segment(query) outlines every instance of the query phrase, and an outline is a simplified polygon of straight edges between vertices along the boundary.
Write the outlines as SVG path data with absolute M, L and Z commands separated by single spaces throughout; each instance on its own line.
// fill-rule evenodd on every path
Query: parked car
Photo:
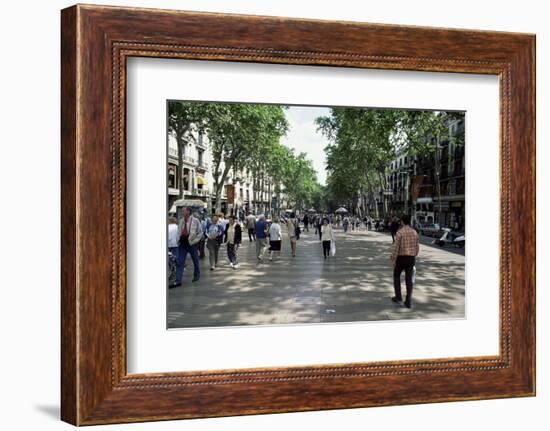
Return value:
M 419 230 L 421 235 L 423 235 L 433 237 L 441 237 L 443 233 L 443 228 L 442 230 L 438 223 L 430 223 L 432 224 L 427 224 L 420 227 Z

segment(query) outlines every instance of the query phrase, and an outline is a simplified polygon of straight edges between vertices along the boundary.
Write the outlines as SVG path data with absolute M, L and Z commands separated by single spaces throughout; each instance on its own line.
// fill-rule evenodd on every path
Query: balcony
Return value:
M 197 168 L 197 170 L 205 172 L 208 170 L 209 166 L 207 163 L 203 162 L 199 162 L 196 168 Z
M 195 140 L 195 145 L 199 148 L 207 150 L 207 145 L 202 134 L 200 133 L 199 132 L 198 139 Z
M 201 189 L 196 189 L 194 190 L 194 194 L 198 196 L 209 196 L 210 194 L 210 190 L 208 189 L 204 189 L 205 188 Z
M 178 157 L 178 152 L 176 148 L 169 147 L 168 149 L 168 153 L 169 157 L 171 157 L 177 159 Z
M 195 165 L 196 162 L 194 158 L 190 157 L 191 156 L 184 155 L 183 158 L 183 162 L 191 165 Z

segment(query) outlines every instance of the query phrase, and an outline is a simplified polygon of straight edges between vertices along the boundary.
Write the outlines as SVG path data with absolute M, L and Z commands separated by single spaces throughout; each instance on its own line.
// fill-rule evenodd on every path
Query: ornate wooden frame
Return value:
M 62 55 L 62 148 L 62 230 L 61 419 L 79 425 L 328 409 L 525 396 L 535 395 L 535 35 L 386 25 L 203 13 L 77 5 L 62 11 L 61 41 Z M 501 131 L 500 354 L 493 357 L 467 357 L 392 362 L 335 364 L 320 366 L 145 374 L 126 374 L 125 279 L 125 66 L 128 56 L 136 56 L 351 67 L 492 74 L 500 77 Z M 521 223 L 511 223 L 511 214 L 525 214 Z

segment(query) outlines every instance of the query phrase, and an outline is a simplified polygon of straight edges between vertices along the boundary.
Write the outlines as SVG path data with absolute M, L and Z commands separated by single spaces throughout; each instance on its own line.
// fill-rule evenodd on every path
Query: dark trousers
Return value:
M 179 245 L 178 252 L 178 262 L 176 274 L 176 283 L 181 284 L 182 278 L 184 271 L 186 258 L 188 253 L 190 254 L 193 262 L 194 270 L 194 276 L 196 277 L 200 276 L 200 271 L 198 249 L 196 244 L 191 245 L 187 242 Z
M 325 241 L 322 241 L 323 251 L 324 258 L 325 257 L 329 257 L 330 255 L 331 241 L 329 240 Z
M 209 252 L 209 261 L 211 268 L 215 267 L 217 265 L 218 261 L 218 256 L 220 245 L 220 243 L 215 239 L 208 239 L 206 245 L 207 248 Z
M 391 233 L 392 239 L 393 244 L 395 241 L 396 232 L 392 230 Z
M 400 277 L 403 270 L 405 270 L 406 293 L 406 297 L 405 302 L 410 303 L 412 299 L 413 282 L 412 280 L 413 272 L 413 268 L 415 264 L 415 256 L 398 256 L 395 263 L 393 275 L 394 280 L 394 284 L 395 296 L 398 300 L 402 300 L 401 287 Z
M 249 241 L 252 241 L 256 239 L 255 236 L 255 229 L 253 228 L 248 228 L 248 231 Z
M 227 243 L 227 253 L 229 261 L 235 265 L 239 264 L 238 263 L 238 253 L 237 253 L 239 245 L 235 244 Z
M 198 244 L 198 251 L 200 259 L 203 259 L 205 256 L 205 244 L 206 240 L 204 238 L 200 240 Z

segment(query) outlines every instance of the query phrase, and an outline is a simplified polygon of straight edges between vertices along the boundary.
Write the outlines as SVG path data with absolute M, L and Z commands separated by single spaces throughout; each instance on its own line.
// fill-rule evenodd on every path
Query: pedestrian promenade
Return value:
M 214 271 L 209 271 L 208 256 L 201 261 L 201 280 L 191 284 L 192 262 L 188 259 L 182 286 L 168 291 L 168 328 L 212 327 L 219 326 L 301 324 L 411 319 L 446 319 L 465 318 L 465 256 L 421 243 L 417 264 L 417 274 L 413 297 L 413 309 L 407 309 L 390 301 L 393 291 L 392 267 L 389 260 L 392 244 L 391 236 L 361 228 L 344 234 L 341 228 L 336 230 L 336 256 L 324 261 L 321 244 L 313 229 L 303 233 L 298 243 L 297 256 L 292 259 L 287 233 L 283 230 L 283 243 L 281 257 L 271 262 L 266 258 L 261 264 L 256 261 L 254 243 L 249 241 L 245 230 L 239 253 L 240 268 L 234 270 L 229 266 L 225 245 L 220 250 L 220 266 Z M 404 275 L 401 289 L 405 293 Z

